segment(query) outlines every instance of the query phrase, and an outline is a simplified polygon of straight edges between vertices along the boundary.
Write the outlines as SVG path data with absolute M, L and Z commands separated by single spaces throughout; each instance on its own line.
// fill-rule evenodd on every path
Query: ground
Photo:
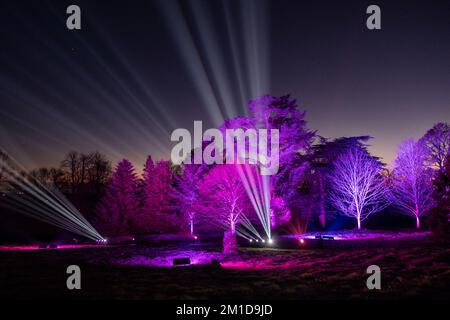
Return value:
M 47 298 L 68 299 L 77 298 L 100 299 L 104 298 L 127 299 L 347 299 L 355 298 L 374 299 L 424 298 L 429 299 L 450 299 L 450 250 L 447 246 L 434 244 L 428 239 L 417 241 L 400 241 L 380 242 L 378 246 L 334 248 L 327 247 L 310 249 L 290 250 L 272 248 L 241 248 L 238 255 L 224 256 L 220 254 L 220 248 L 213 245 L 192 244 L 178 245 L 139 245 L 92 247 L 79 249 L 6 251 L 0 251 L 0 298 Z M 79 265 L 82 271 L 82 290 L 66 290 L 66 267 L 73 264 Z M 369 291 L 366 286 L 366 267 L 377 264 L 382 270 L 382 289 L 378 291 Z M 172 258 L 189 256 L 195 265 L 182 267 L 171 267 Z M 221 261 L 221 267 L 215 267 L 210 264 L 211 257 Z

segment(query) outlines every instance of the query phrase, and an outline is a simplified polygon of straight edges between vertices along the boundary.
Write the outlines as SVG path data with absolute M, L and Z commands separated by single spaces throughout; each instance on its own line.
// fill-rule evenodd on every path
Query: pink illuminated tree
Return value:
M 334 169 L 331 176 L 331 186 L 330 201 L 341 214 L 357 219 L 357 228 L 361 230 L 361 222 L 374 213 L 380 211 L 387 206 L 388 192 L 388 188 L 382 173 L 382 165 L 364 150 L 360 148 L 352 148 L 338 158 L 334 163 Z
M 236 226 L 240 223 L 249 201 L 243 184 L 236 165 L 216 165 L 209 172 L 205 174 L 199 185 L 199 199 L 197 208 L 208 221 L 217 225 L 224 227 L 229 231 L 225 233 L 224 242 L 224 251 L 228 250 L 230 246 L 232 247 L 236 246 Z
M 432 182 L 433 172 L 426 164 L 429 157 L 429 149 L 421 142 L 415 142 L 412 138 L 403 142 L 399 147 L 394 169 L 393 171 L 392 186 L 390 196 L 391 201 L 395 205 L 405 214 L 414 217 L 416 221 L 416 227 L 420 229 L 420 218 L 428 212 L 434 206 L 433 195 L 433 187 Z
M 137 177 L 133 166 L 130 161 L 123 159 L 117 166 L 107 187 L 106 192 L 97 209 L 97 224 L 99 228 L 104 234 L 117 236 L 129 234 L 130 230 L 130 221 L 138 210 L 137 193 Z

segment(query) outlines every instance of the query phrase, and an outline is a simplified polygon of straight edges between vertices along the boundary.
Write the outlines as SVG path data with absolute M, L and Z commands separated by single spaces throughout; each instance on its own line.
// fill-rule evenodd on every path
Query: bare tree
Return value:
M 390 196 L 392 203 L 396 205 L 405 214 L 416 218 L 416 227 L 420 229 L 420 217 L 426 214 L 434 205 L 433 197 L 432 173 L 432 169 L 426 166 L 426 162 L 429 157 L 429 151 L 425 145 L 421 142 L 415 142 L 412 138 L 405 141 L 400 145 L 393 172 L 392 185 Z
M 358 229 L 362 228 L 360 223 L 372 214 L 382 210 L 387 205 L 388 189 L 381 172 L 382 166 L 377 160 L 372 157 L 364 150 L 360 148 L 352 148 L 338 158 L 334 164 L 334 169 L 331 176 L 331 189 L 330 198 L 331 202 L 343 215 L 355 218 L 357 222 Z
M 71 186 L 71 192 L 74 193 L 78 182 L 79 173 L 80 165 L 79 160 L 79 156 L 78 152 L 74 151 L 72 151 L 67 154 L 65 158 L 61 163 L 61 168 L 66 171 L 69 177 L 69 182 Z
M 106 184 L 112 172 L 112 167 L 110 162 L 105 156 L 98 152 L 94 152 L 89 154 L 89 163 L 87 167 L 87 180 L 88 184 L 93 192 L 99 193 L 102 186 Z

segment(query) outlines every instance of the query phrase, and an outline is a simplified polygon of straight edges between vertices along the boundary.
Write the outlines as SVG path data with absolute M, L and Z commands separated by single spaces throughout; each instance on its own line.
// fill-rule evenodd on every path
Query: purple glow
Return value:
M 39 245 L 18 245 L 0 246 L 0 251 L 26 251 L 45 250 L 54 250 L 75 249 L 81 249 L 96 248 L 100 248 L 105 246 L 103 245 L 85 244 L 75 245 L 59 245 L 58 243 L 57 248 L 47 248 L 43 249 L 39 248 Z

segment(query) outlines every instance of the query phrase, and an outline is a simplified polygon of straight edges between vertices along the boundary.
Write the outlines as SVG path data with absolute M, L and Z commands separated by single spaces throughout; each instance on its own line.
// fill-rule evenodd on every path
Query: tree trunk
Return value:
M 324 191 L 324 187 L 322 175 L 319 172 L 319 176 L 320 196 L 319 202 L 320 208 L 320 212 L 319 221 L 322 228 L 325 228 L 326 226 L 326 216 L 324 199 L 325 199 Z
M 359 231 L 361 228 L 361 224 L 360 215 L 357 215 L 357 225 Z
M 223 253 L 228 254 L 232 254 L 237 253 L 237 249 L 238 247 L 237 243 L 236 234 L 230 231 L 226 231 L 224 234 L 223 245 Z
M 419 216 L 416 216 L 416 228 L 419 229 L 420 229 L 420 220 Z
M 194 225 L 192 217 L 190 220 L 190 231 L 191 235 L 194 235 Z

